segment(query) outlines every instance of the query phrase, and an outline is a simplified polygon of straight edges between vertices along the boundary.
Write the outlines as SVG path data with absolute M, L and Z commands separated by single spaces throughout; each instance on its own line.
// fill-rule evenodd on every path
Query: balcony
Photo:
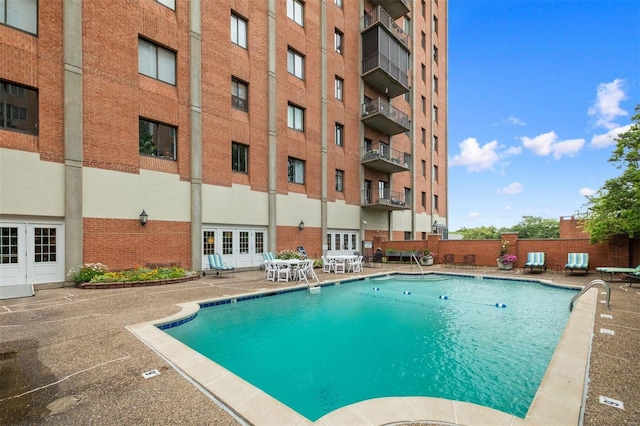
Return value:
M 410 163 L 411 159 L 409 155 L 400 151 L 393 149 L 386 145 L 382 144 L 379 144 L 375 147 L 363 147 L 362 154 L 361 163 L 366 167 L 386 173 L 396 173 L 410 170 Z
M 381 190 L 380 189 L 362 190 L 363 202 L 361 207 L 371 209 L 389 211 L 402 210 L 406 210 L 410 209 L 408 201 L 406 201 L 403 193 L 386 189 Z
M 404 113 L 397 109 L 381 98 L 378 98 L 362 104 L 362 114 L 361 119 L 366 126 L 370 127 L 390 136 L 406 132 L 410 130 L 410 122 L 408 116 Z
M 375 25 L 382 25 L 391 34 L 408 50 L 410 50 L 409 37 L 407 33 L 398 25 L 395 22 L 387 12 L 381 7 L 379 6 L 369 12 L 365 13 L 361 20 L 361 32 L 364 32 Z
M 410 10 L 408 0 L 370 0 L 372 4 L 383 7 L 388 14 L 395 20 L 399 18 L 408 14 Z
M 410 90 L 407 73 L 402 70 L 395 64 L 389 60 L 386 56 L 379 52 L 377 52 L 362 60 L 362 77 L 365 83 L 382 93 L 391 98 L 404 94 Z

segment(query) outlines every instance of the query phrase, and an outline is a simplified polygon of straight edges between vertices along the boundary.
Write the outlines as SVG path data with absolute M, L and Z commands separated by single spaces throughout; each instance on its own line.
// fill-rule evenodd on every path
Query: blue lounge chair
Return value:
M 539 268 L 542 272 L 542 270 L 546 271 L 547 267 L 546 265 L 545 252 L 531 252 L 527 254 L 527 260 L 524 266 L 525 268 L 529 267 L 532 273 L 534 268 Z
M 595 269 L 601 273 L 601 277 L 606 273 L 610 274 L 610 279 L 608 280 L 612 282 L 614 274 L 619 274 L 622 276 L 625 274 L 640 274 L 640 264 L 634 268 L 616 267 L 598 267 Z
M 588 273 L 589 265 L 589 257 L 588 253 L 568 253 L 568 260 L 565 266 L 565 274 L 569 269 L 573 274 L 574 270 L 582 271 L 586 274 Z
M 235 269 L 233 266 L 227 265 L 224 263 L 220 254 L 208 255 L 209 266 L 209 270 L 216 270 L 216 275 L 220 275 L 222 273 L 230 272 L 234 275 Z

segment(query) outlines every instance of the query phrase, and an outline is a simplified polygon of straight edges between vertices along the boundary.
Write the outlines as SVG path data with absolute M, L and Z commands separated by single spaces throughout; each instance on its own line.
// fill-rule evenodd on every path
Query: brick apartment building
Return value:
M 32 286 L 64 283 L 68 270 L 86 262 L 102 262 L 114 270 L 148 264 L 177 263 L 192 270 L 202 270 L 208 253 L 221 253 L 227 263 L 249 268 L 262 264 L 262 252 L 305 247 L 310 256 L 365 250 L 362 241 L 424 239 L 432 232 L 447 232 L 447 0 L 66 0 L 60 1 L 0 0 L 0 298 L 32 294 Z M 139 215 L 148 214 L 145 226 Z

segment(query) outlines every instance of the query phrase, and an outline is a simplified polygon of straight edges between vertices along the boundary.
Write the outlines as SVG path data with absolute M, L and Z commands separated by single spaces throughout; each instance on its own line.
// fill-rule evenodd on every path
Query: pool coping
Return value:
M 181 311 L 171 316 L 125 327 L 133 334 L 163 358 L 174 368 L 194 382 L 236 416 L 252 424 L 322 425 L 369 424 L 379 425 L 393 423 L 416 422 L 436 422 L 454 424 L 535 425 L 566 424 L 579 424 L 586 391 L 589 360 L 598 291 L 594 287 L 577 300 L 525 419 L 490 408 L 470 403 L 430 397 L 397 397 L 379 398 L 363 401 L 340 408 L 313 422 L 253 385 L 175 339 L 160 329 L 161 325 L 188 321 L 195 316 L 202 305 L 228 300 L 263 297 L 275 294 L 307 290 L 307 284 L 281 289 L 271 289 L 179 304 Z M 364 277 L 322 282 L 322 287 L 379 276 L 412 274 L 391 274 L 387 272 Z M 524 278 L 499 278 L 508 280 L 536 282 L 546 285 L 567 288 L 581 288 L 547 281 Z M 496 277 L 458 273 L 438 273 L 438 275 L 460 275 L 492 279 Z

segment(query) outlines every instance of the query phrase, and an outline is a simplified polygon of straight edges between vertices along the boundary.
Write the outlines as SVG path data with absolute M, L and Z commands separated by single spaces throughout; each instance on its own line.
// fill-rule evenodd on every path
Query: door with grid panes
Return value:
M 353 255 L 354 253 L 359 251 L 358 238 L 359 233 L 357 231 L 341 230 L 342 231 L 335 230 L 327 232 L 327 255 Z

